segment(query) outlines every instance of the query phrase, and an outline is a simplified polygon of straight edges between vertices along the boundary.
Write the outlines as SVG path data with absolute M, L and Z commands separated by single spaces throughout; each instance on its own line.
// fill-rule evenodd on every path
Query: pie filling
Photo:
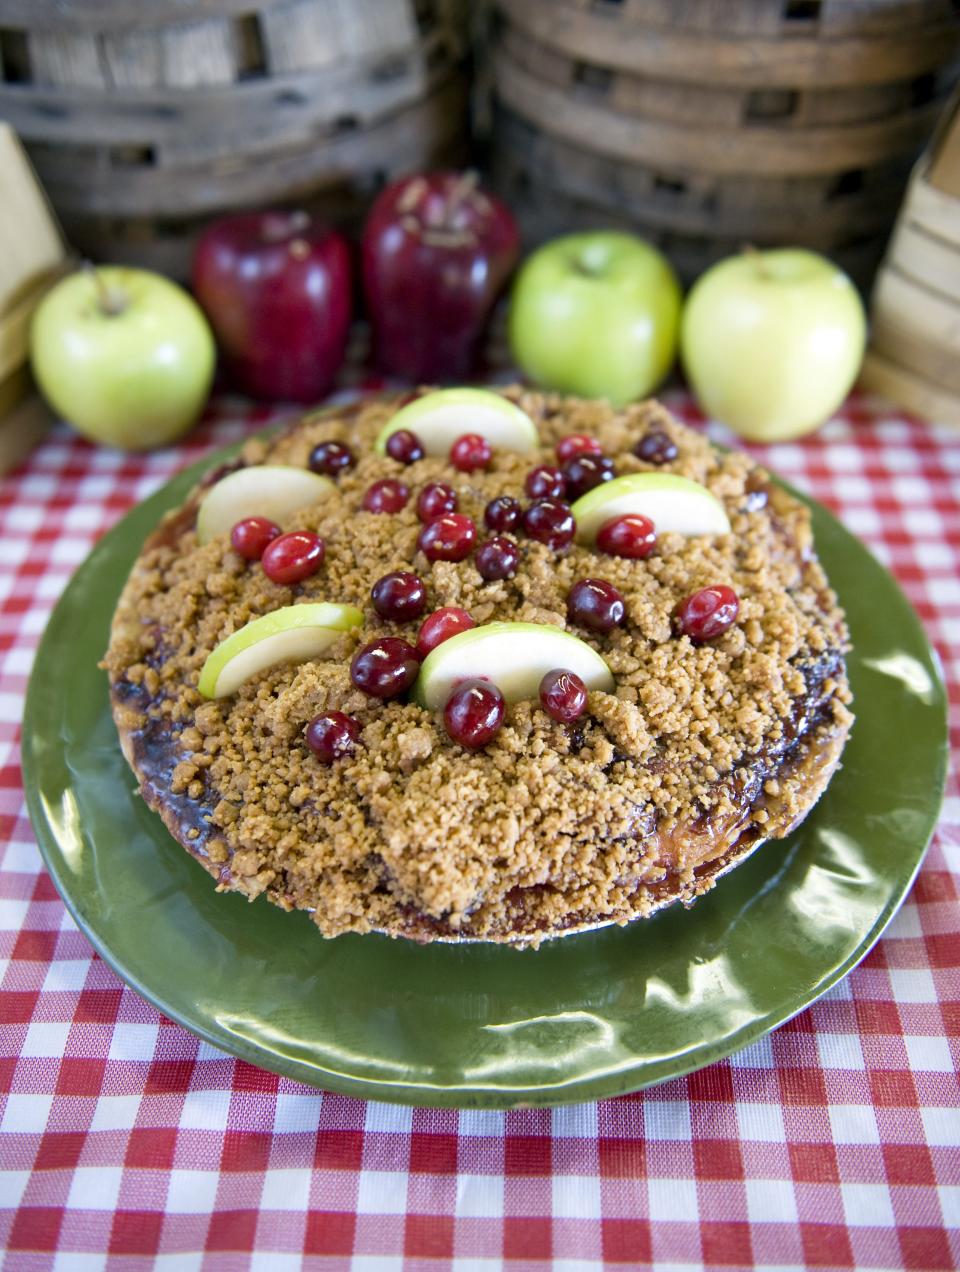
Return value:
M 376 930 L 421 941 L 477 939 L 525 944 L 609 922 L 626 922 L 678 900 L 687 904 L 765 840 L 783 837 L 810 811 L 836 767 L 850 726 L 843 618 L 813 551 L 808 512 L 742 454 L 719 452 L 652 402 L 615 412 L 603 405 L 509 391 L 539 427 L 543 450 L 528 455 L 496 454 L 489 472 L 459 474 L 438 457 L 407 466 L 373 455 L 370 442 L 395 408 L 381 401 L 306 421 L 270 444 L 249 443 L 242 462 L 304 465 L 311 448 L 324 439 L 348 443 L 359 458 L 327 501 L 292 514 L 283 529 L 308 528 L 326 541 L 325 567 L 305 582 L 281 586 L 232 551 L 226 536 L 200 547 L 195 534 L 197 495 L 165 520 L 147 544 L 120 600 L 106 662 L 121 741 L 145 800 L 222 887 L 310 912 L 323 934 Z M 481 622 L 518 620 L 566 627 L 602 653 L 615 677 L 614 693 L 591 692 L 585 715 L 568 725 L 551 720 L 535 701 L 512 704 L 498 736 L 482 750 L 467 752 L 446 735 L 439 716 L 409 701 L 367 699 L 349 681 L 350 656 L 377 634 L 415 640 L 417 624 L 387 623 L 370 606 L 370 588 L 388 570 L 416 570 L 428 587 L 431 609 L 455 604 Z M 624 560 L 578 545 L 559 553 L 517 534 L 520 564 L 513 578 L 485 582 L 472 561 L 426 563 L 417 548 L 416 490 L 431 481 L 448 481 L 479 526 L 488 500 L 505 493 L 523 499 L 524 473 L 552 461 L 557 440 L 571 433 L 594 435 L 621 472 L 668 471 L 699 481 L 725 503 L 732 533 L 715 539 L 662 535 L 648 560 Z M 365 611 L 360 631 L 344 633 L 322 662 L 272 667 L 223 701 L 204 702 L 196 690 L 199 668 L 222 637 L 262 613 L 309 599 L 342 602 Z M 683 596 L 716 581 L 733 587 L 741 599 L 738 621 L 715 640 L 698 644 L 678 635 L 673 615 Z M 607 634 L 577 630 L 568 622 L 564 601 L 574 579 L 608 577 L 626 598 L 626 621 Z M 361 743 L 353 754 L 325 768 L 303 743 L 304 727 L 318 711 L 346 711 L 362 723 Z M 397 514 L 363 512 L 363 491 L 383 477 L 401 478 L 415 494 Z M 632 451 L 652 429 L 669 436 L 678 454 L 666 465 L 647 464 Z

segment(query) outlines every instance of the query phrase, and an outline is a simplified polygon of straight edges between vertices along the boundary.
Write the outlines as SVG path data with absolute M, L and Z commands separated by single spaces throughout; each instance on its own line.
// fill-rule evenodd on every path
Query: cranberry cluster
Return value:
M 529 471 L 523 485 L 529 505 L 504 494 L 488 502 L 483 523 L 493 536 L 477 546 L 477 527 L 471 518 L 458 512 L 458 495 L 446 482 L 431 481 L 417 495 L 416 510 L 422 525 L 416 544 L 429 561 L 463 561 L 473 553 L 478 573 L 491 582 L 515 575 L 521 550 L 507 535 L 520 532 L 560 553 L 572 544 L 577 526 L 569 503 L 614 476 L 614 464 L 593 437 L 574 433 L 556 443 L 557 465 L 540 464 Z M 350 665 L 351 683 L 370 696 L 387 701 L 406 692 L 417 677 L 422 659 L 444 641 L 476 625 L 467 610 L 444 606 L 422 620 L 415 645 L 398 637 L 384 636 L 358 649 Z M 320 537 L 304 529 L 284 533 L 265 517 L 249 517 L 233 526 L 230 543 L 243 558 L 260 561 L 268 578 L 288 585 L 308 577 L 321 567 L 326 547 Z M 494 737 L 504 721 L 505 701 L 500 689 L 481 678 L 458 683 L 443 709 L 448 736 L 469 750 L 483 747 Z M 697 591 L 680 602 L 674 615 L 675 630 L 697 644 L 717 638 L 735 622 L 740 604 L 731 587 L 716 585 Z M 574 583 L 567 598 L 568 621 L 596 633 L 608 633 L 625 621 L 626 599 L 607 579 L 586 577 Z M 395 571 L 379 578 L 371 590 L 372 605 L 381 618 L 400 623 L 421 619 L 428 602 L 425 582 L 413 572 Z M 656 545 L 656 528 L 648 517 L 631 513 L 608 521 L 598 532 L 595 546 L 606 555 L 638 560 L 648 557 Z M 336 710 L 314 718 L 305 729 L 305 742 L 320 761 L 327 765 L 352 754 L 361 734 L 361 722 Z M 545 673 L 538 690 L 542 709 L 557 722 L 570 723 L 584 713 L 588 690 L 575 672 L 560 668 Z M 465 474 L 487 469 L 493 456 L 489 441 L 479 434 L 465 434 L 455 440 L 448 455 L 452 467 Z M 375 481 L 363 494 L 362 509 L 377 514 L 398 513 L 410 499 L 410 487 L 394 478 Z M 331 441 L 315 446 L 307 464 L 315 472 L 334 477 L 357 462 L 349 446 Z M 676 459 L 677 447 L 666 433 L 652 430 L 637 442 L 634 453 L 647 463 L 664 464 Z M 401 429 L 387 438 L 386 454 L 405 466 L 424 458 L 426 448 L 413 432 Z

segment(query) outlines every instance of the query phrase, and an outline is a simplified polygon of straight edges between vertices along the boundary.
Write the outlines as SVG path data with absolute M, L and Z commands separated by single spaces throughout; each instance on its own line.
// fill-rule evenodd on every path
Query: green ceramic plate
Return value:
M 648 921 L 572 937 L 524 953 L 497 947 L 420 946 L 373 936 L 322 940 L 307 917 L 214 892 L 212 883 L 138 798 L 111 720 L 105 675 L 97 670 L 118 593 L 144 539 L 163 511 L 179 503 L 200 472 L 197 465 L 141 505 L 100 542 L 70 584 L 51 619 L 36 659 L 24 720 L 24 768 L 28 805 L 47 867 L 82 930 L 123 979 L 168 1015 L 219 1048 L 297 1080 L 356 1096 L 424 1105 L 505 1107 L 573 1102 L 619 1094 L 694 1070 L 752 1042 L 808 1005 L 855 966 L 876 940 L 910 888 L 938 814 L 946 763 L 945 695 L 934 658 L 914 613 L 890 576 L 829 513 L 813 505 L 818 551 L 849 615 L 855 651 L 849 663 L 858 720 L 840 771 L 813 813 L 790 839 L 764 847 L 688 911 L 675 907 Z

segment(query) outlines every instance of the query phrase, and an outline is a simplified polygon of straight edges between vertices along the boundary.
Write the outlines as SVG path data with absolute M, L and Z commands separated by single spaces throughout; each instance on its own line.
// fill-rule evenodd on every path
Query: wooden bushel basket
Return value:
M 194 236 L 215 215 L 242 207 L 306 205 L 340 224 L 355 219 L 374 191 L 401 172 L 458 159 L 464 138 L 463 23 L 456 0 L 365 0 L 361 5 L 328 0 L 194 0 L 192 7 L 176 0 L 6 0 L 0 42 L 0 115 L 18 130 L 71 241 L 94 259 L 124 260 L 185 276 Z
M 930 132 L 942 102 L 960 71 L 960 23 L 949 0 L 708 0 L 592 0 L 526 0 L 522 5 L 499 0 L 489 62 L 494 102 L 493 152 L 498 184 L 520 207 L 531 239 L 573 228 L 618 225 L 634 229 L 662 245 L 688 280 L 716 258 L 750 242 L 758 246 L 801 244 L 831 254 L 864 282 L 875 266 L 913 161 Z

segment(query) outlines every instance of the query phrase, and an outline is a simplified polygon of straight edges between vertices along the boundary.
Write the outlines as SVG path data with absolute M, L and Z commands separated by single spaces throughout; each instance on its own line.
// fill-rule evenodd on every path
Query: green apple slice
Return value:
M 408 429 L 416 434 L 428 455 L 447 455 L 453 442 L 466 433 L 482 434 L 494 449 L 525 453 L 537 448 L 541 444 L 536 428 L 529 416 L 517 406 L 499 394 L 487 390 L 467 388 L 452 388 L 432 392 L 409 403 L 391 417 L 376 439 L 374 449 L 379 455 L 385 455 L 388 437 L 398 430 Z
M 321 602 L 286 606 L 251 621 L 221 642 L 206 659 L 198 683 L 198 690 L 205 698 L 222 698 L 235 692 L 247 679 L 268 668 L 283 662 L 304 661 L 321 656 L 339 635 L 362 622 L 362 612 L 353 606 Z
M 484 678 L 495 684 L 508 703 L 536 697 L 543 677 L 549 670 L 562 669 L 577 673 L 588 689 L 612 691 L 615 681 L 604 659 L 581 639 L 557 627 L 521 622 L 495 622 L 470 629 L 448 639 L 431 651 L 423 662 L 413 692 L 420 705 L 432 710 L 442 709 L 456 684 L 466 679 Z
M 239 469 L 222 478 L 205 493 L 200 504 L 197 521 L 197 532 L 200 543 L 207 543 L 219 534 L 228 533 L 237 522 L 248 517 L 259 516 L 275 521 L 301 508 L 321 500 L 336 487 L 328 477 L 293 467 L 264 465 L 254 465 Z
M 631 514 L 642 514 L 652 521 L 657 533 L 675 532 L 688 536 L 729 534 L 731 527 L 723 505 L 705 486 L 678 475 L 659 473 L 636 473 L 623 476 L 594 487 L 571 506 L 577 525 L 576 540 L 582 544 L 593 544 L 601 527 L 609 521 Z

